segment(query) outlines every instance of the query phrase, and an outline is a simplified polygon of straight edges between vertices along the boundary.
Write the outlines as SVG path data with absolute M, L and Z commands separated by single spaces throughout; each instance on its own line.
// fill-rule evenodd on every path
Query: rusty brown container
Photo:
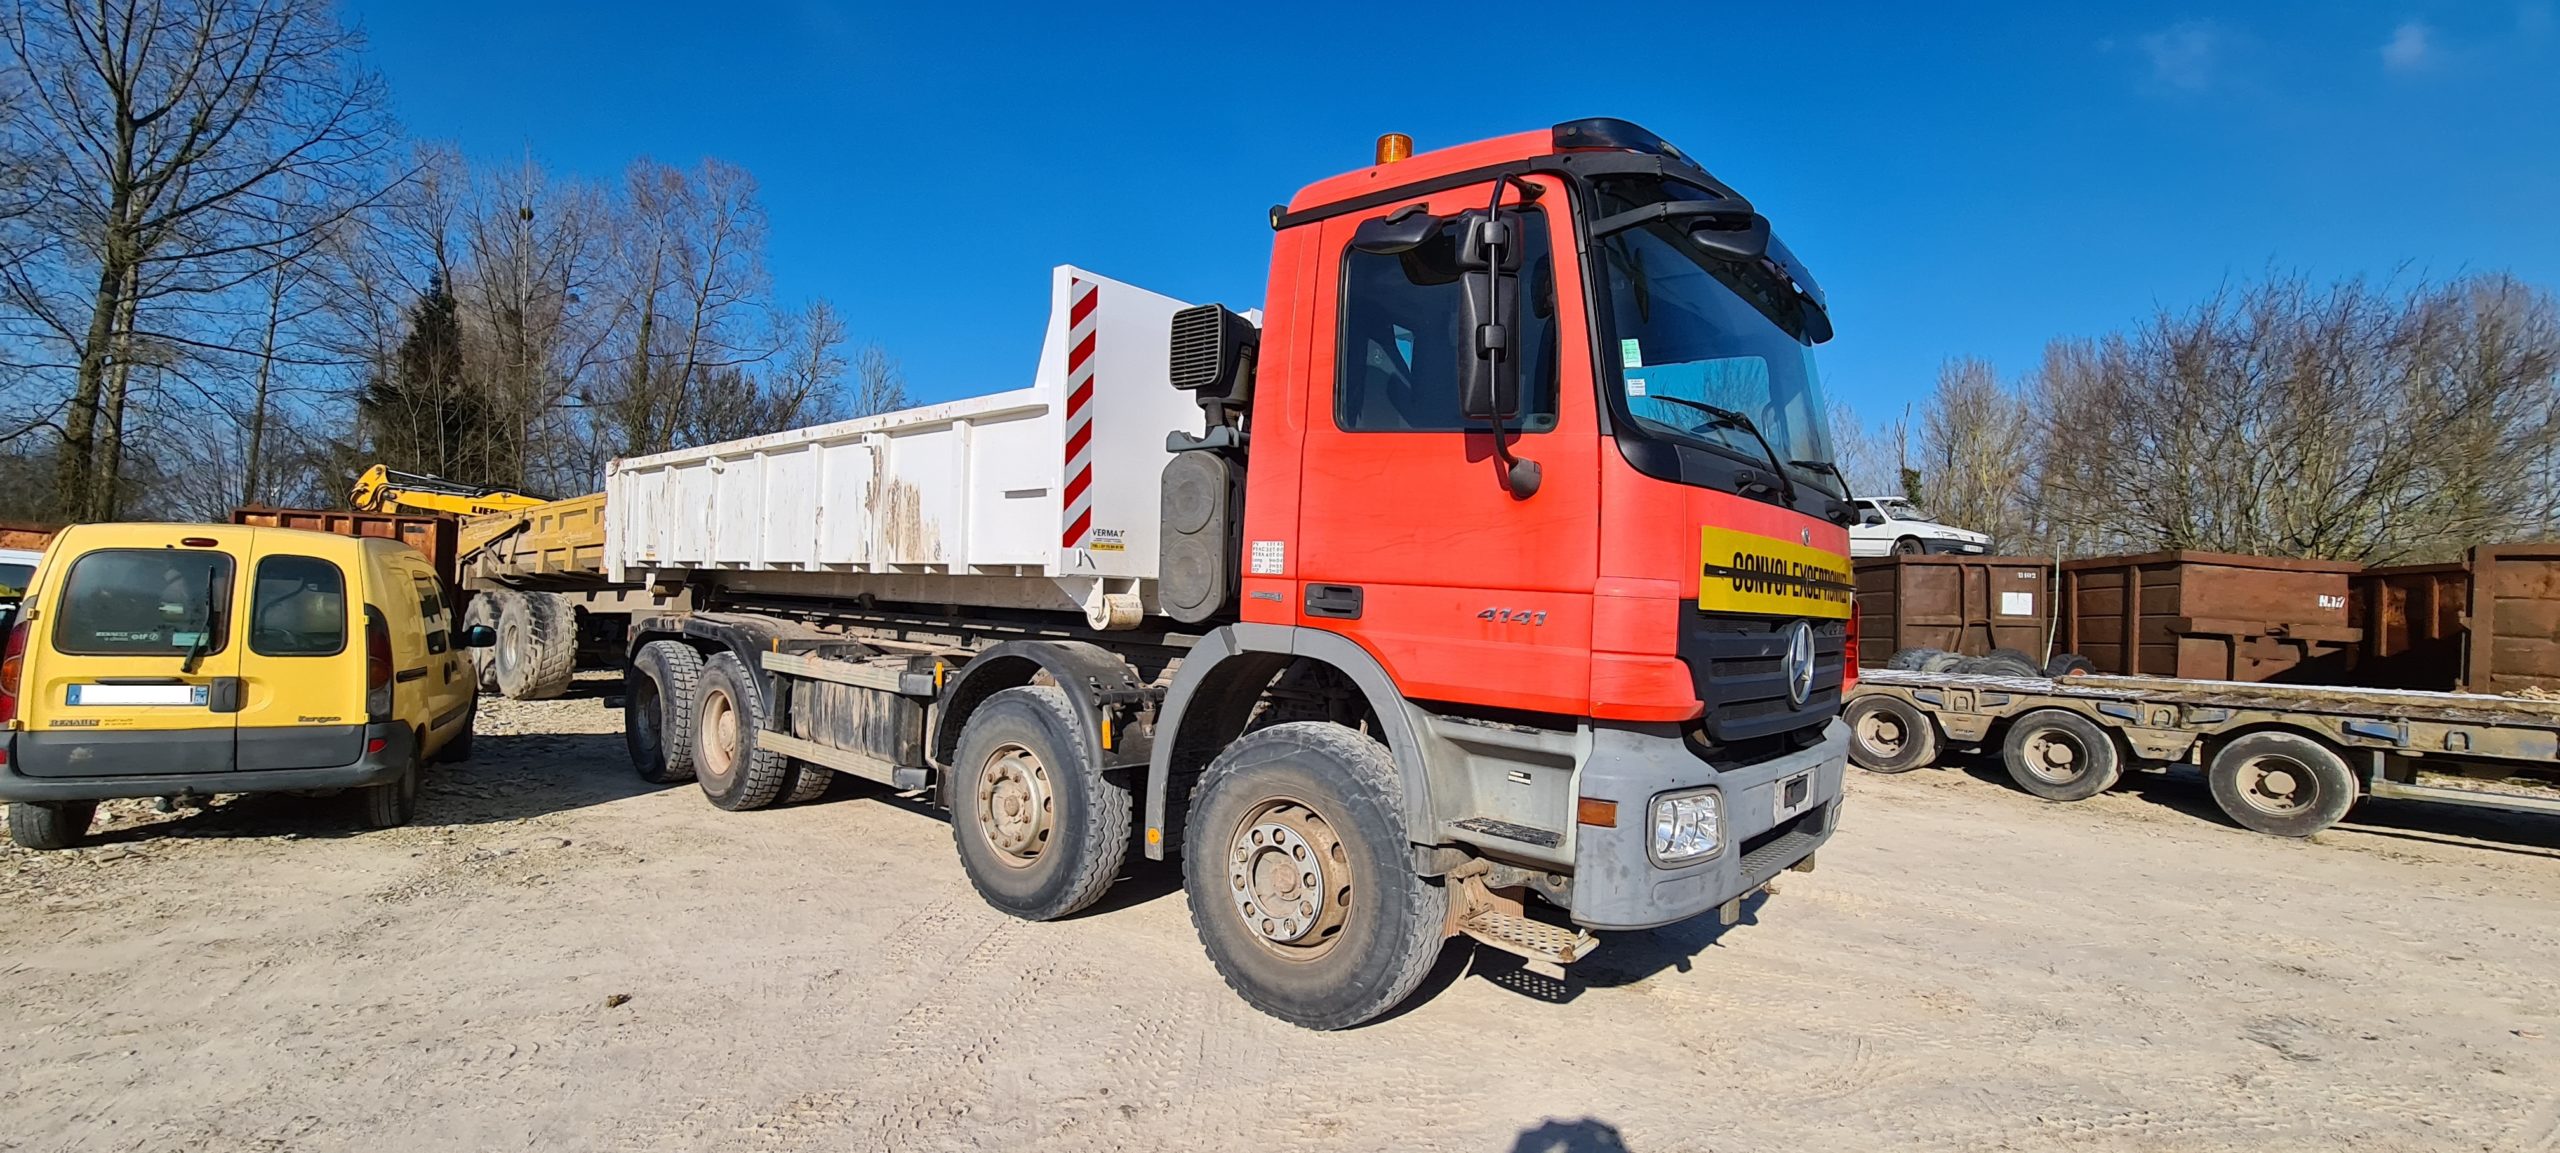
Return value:
M 2102 673 L 2259 682 L 2333 683 L 2344 674 L 2360 632 L 2349 620 L 2349 580 L 2361 567 L 2348 563 L 2180 551 L 2071 561 L 2063 564 L 2063 650 L 2083 654 Z
M 2352 598 L 2355 622 L 2365 631 L 2347 683 L 2380 688 L 2508 693 L 2526 690 L 2560 691 L 2560 542 L 2476 546 L 2458 563 L 2373 569 L 2357 578 Z
M 2462 681 L 2472 571 L 2468 562 L 2368 569 L 2350 580 L 2350 619 L 2362 632 L 2345 683 L 2363 687 L 2450 691 Z
M 1931 648 L 1977 657 L 1999 648 L 2014 648 L 2043 660 L 2052 623 L 2052 561 L 2035 558 L 1946 555 L 1875 558 L 1856 561 L 1857 603 L 1860 615 L 1860 664 L 1880 666 L 1901 649 Z
M 252 507 L 235 509 L 232 519 L 235 524 L 263 527 L 276 527 L 349 536 L 395 540 L 409 545 L 424 553 L 448 587 L 455 587 L 457 523 L 452 517 L 326 510 Z
M 2463 674 L 2459 687 L 2467 691 L 2506 694 L 2529 690 L 2560 691 L 2560 540 L 2535 543 L 2481 546 L 2470 551 L 2469 562 L 2471 573 Z
M 31 551 L 40 551 L 45 548 L 59 526 L 17 522 L 0 522 L 0 549 L 15 549 Z

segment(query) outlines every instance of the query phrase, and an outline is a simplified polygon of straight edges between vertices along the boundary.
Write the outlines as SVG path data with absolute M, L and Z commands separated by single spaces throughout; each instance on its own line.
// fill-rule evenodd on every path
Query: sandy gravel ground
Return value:
M 2220 823 L 2195 778 L 2146 779 L 2079 807 L 2041 804 L 1975 768 L 1856 778 L 1845 827 L 1812 875 L 1790 874 L 1744 924 L 1615 935 L 1567 980 L 1453 948 L 1418 1008 L 1349 1034 L 1307 1034 L 1249 1011 L 1202 958 L 1168 870 L 1129 879 L 1096 912 L 1053 926 L 1010 921 L 974 899 L 934 812 L 847 782 L 813 805 L 740 816 L 713 811 L 692 788 L 644 787 L 625 767 L 615 715 L 592 699 L 484 706 L 479 759 L 432 776 L 414 827 L 358 834 L 342 800 L 253 797 L 174 816 L 119 804 L 95 847 L 0 858 L 0 1150 L 562 1150 L 1297 1149 L 1598 1151 L 1956 1149 L 2546 1150 L 2560 1145 L 2560 822 L 2378 808 L 2307 844 L 2260 838 Z

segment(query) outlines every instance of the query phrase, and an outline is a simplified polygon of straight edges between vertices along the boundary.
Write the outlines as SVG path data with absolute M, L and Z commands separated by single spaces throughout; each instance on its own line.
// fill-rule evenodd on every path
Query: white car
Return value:
M 1859 520 L 1849 529 L 1852 557 L 1881 557 L 1891 555 L 1955 554 L 1982 554 L 1988 551 L 1989 539 L 1986 535 L 1941 524 L 1908 500 L 1897 498 L 1860 498 L 1855 499 Z

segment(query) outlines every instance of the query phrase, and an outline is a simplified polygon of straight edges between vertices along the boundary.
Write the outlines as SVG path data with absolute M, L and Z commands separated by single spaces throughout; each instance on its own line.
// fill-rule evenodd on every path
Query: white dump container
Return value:
M 1134 623 L 1134 613 L 1149 610 L 1157 560 L 1160 477 L 1168 432 L 1200 430 L 1199 408 L 1167 383 L 1168 324 L 1185 303 L 1071 267 L 1054 269 L 1050 318 L 1033 384 L 1027 388 L 762 436 L 616 461 L 608 468 L 606 564 L 614 579 L 647 582 L 713 571 L 726 589 L 798 596 L 865 596 L 888 602 L 1084 609 L 1097 623 Z

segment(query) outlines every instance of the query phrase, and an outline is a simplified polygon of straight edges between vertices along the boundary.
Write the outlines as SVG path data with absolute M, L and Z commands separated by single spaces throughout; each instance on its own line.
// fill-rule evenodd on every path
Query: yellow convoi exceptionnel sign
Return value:
M 1850 615 L 1855 589 L 1847 556 L 1786 540 L 1706 525 L 1702 530 L 1702 556 L 1698 603 L 1700 610 L 1710 612 L 1844 619 Z

